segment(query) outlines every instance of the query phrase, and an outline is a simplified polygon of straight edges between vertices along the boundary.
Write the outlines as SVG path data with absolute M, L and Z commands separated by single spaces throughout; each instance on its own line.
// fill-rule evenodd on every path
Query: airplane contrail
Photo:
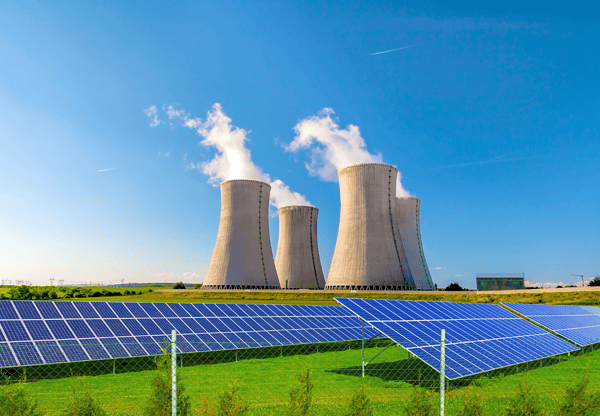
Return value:
M 387 53 L 404 49 L 414 47 L 419 45 L 414 44 L 416 45 L 411 45 L 398 48 L 384 51 L 373 53 L 369 55 L 372 56 Z
M 102 169 L 96 171 L 98 172 L 104 172 L 114 170 L 118 168 L 106 168 L 108 169 Z

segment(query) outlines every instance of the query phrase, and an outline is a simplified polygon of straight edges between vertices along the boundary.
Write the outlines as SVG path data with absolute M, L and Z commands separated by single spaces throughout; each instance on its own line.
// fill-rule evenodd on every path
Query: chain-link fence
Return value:
M 172 336 L 164 338 L 164 349 L 160 355 L 141 357 L 7 368 L 2 370 L 6 383 L 1 399 L 0 414 L 89 415 L 305 415 L 600 415 L 600 352 L 591 346 L 569 353 L 513 365 L 456 379 L 442 378 L 439 371 L 388 339 L 384 338 L 272 347 L 239 348 L 192 353 L 197 346 L 181 335 L 173 341 Z M 433 341 L 448 370 L 459 364 L 460 357 L 445 356 L 441 338 Z M 513 340 L 505 346 L 518 358 L 532 344 Z M 36 402 L 39 413 L 20 413 L 19 401 Z M 176 368 L 177 406 L 173 406 L 173 368 Z M 84 412 L 94 407 L 103 409 L 104 413 Z

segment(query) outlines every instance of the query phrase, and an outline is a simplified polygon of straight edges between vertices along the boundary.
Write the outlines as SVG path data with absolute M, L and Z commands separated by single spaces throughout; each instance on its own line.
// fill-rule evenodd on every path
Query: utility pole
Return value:
M 582 283 L 582 288 L 585 287 L 584 280 L 584 276 L 582 275 L 577 274 L 573 274 L 571 275 L 581 277 Z

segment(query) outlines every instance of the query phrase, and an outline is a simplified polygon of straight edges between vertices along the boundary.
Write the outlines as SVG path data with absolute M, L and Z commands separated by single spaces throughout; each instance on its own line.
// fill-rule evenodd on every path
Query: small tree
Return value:
M 582 378 L 573 381 L 572 385 L 566 388 L 564 400 L 560 407 L 560 416 L 591 416 L 600 414 L 600 393 L 592 394 L 587 392 L 587 389 L 590 379 L 587 375 Z
M 206 396 L 207 395 L 204 395 L 200 404 L 195 410 L 197 416 L 214 416 L 215 414 L 215 409 L 213 405 L 209 402 Z
M 234 387 L 230 392 L 226 391 L 221 397 L 219 404 L 218 416 L 242 416 L 248 413 L 249 407 L 241 398 L 239 394 L 238 389 Z
M 482 402 L 480 392 L 468 392 L 463 399 L 462 408 L 460 412 L 461 416 L 484 416 L 484 407 Z
M 173 289 L 186 289 L 185 284 L 181 282 L 176 283 L 173 287 Z
M 93 398 L 89 389 L 83 385 L 83 380 L 74 380 L 72 386 L 72 399 L 67 409 L 63 412 L 63 416 L 107 416 L 106 412 Z M 77 382 L 81 383 L 79 387 L 75 386 Z
M 299 384 L 291 390 L 290 395 L 288 416 L 301 416 L 312 415 L 311 407 L 312 401 L 312 392 L 314 385 L 310 379 L 310 369 L 305 369 L 307 371 L 301 370 L 299 376 Z
M 464 289 L 456 282 L 448 285 L 445 289 L 447 291 L 463 291 Z
M 172 413 L 172 399 L 171 358 L 168 354 L 168 345 L 163 350 L 163 354 L 156 358 L 157 371 L 152 380 L 152 386 L 153 390 L 148 403 L 144 410 L 144 416 L 170 416 Z M 191 408 L 190 397 L 185 392 L 185 388 L 178 377 L 177 384 L 177 412 L 178 416 L 186 416 L 191 415 Z
M 26 393 L 24 384 L 20 382 L 15 385 L 10 385 L 8 377 L 1 395 L 0 393 L 0 414 L 4 416 L 43 416 L 44 412 L 38 407 L 37 402 L 31 399 Z
M 420 386 L 415 386 L 412 390 L 406 402 L 403 407 L 406 416 L 434 416 L 432 396 L 430 392 L 424 388 Z
M 533 393 L 531 387 L 526 381 L 524 384 L 520 385 L 520 389 L 514 398 L 510 400 L 509 406 L 507 408 L 505 414 L 507 416 L 541 416 L 545 413 L 541 409 L 536 397 Z
M 596 287 L 600 286 L 600 276 L 595 276 L 588 284 L 588 286 L 592 287 Z
M 371 402 L 366 393 L 366 389 L 364 386 L 360 389 L 356 390 L 354 394 L 351 399 L 348 411 L 343 416 L 373 416 L 373 410 Z

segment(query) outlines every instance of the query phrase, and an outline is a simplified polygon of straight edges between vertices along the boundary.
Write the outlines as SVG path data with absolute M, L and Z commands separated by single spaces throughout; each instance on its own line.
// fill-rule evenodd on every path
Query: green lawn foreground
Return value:
M 314 404 L 318 415 L 342 415 L 350 396 L 364 383 L 377 415 L 403 414 L 402 406 L 408 402 L 420 379 L 423 385 L 430 383 L 434 408 L 438 406 L 439 375 L 417 359 L 408 360 L 408 353 L 400 347 L 391 347 L 368 366 L 365 379 L 361 378 L 361 350 L 350 350 L 247 360 L 217 364 L 201 363 L 195 366 L 180 368 L 179 377 L 196 405 L 204 395 L 216 405 L 221 392 L 236 386 L 244 399 L 251 405 L 251 414 L 262 415 L 285 414 L 291 388 L 297 385 L 297 377 L 302 368 L 309 368 L 314 385 Z M 476 381 L 453 383 L 446 396 L 446 414 L 459 416 L 461 403 L 466 395 L 475 393 L 482 397 L 489 415 L 502 414 L 510 398 L 514 396 L 522 383 L 528 383 L 550 414 L 554 414 L 566 386 L 587 374 L 592 380 L 589 387 L 598 390 L 600 383 L 600 350 L 581 355 L 561 358 L 561 362 L 509 375 L 497 373 L 492 377 L 479 377 Z M 150 381 L 153 371 L 145 371 L 101 376 L 40 381 L 26 384 L 25 388 L 51 415 L 60 414 L 71 398 L 70 391 L 73 384 L 87 386 L 95 397 L 109 412 L 119 414 L 136 414 L 143 406 L 151 393 Z M 383 348 L 369 348 L 365 354 L 367 360 Z

